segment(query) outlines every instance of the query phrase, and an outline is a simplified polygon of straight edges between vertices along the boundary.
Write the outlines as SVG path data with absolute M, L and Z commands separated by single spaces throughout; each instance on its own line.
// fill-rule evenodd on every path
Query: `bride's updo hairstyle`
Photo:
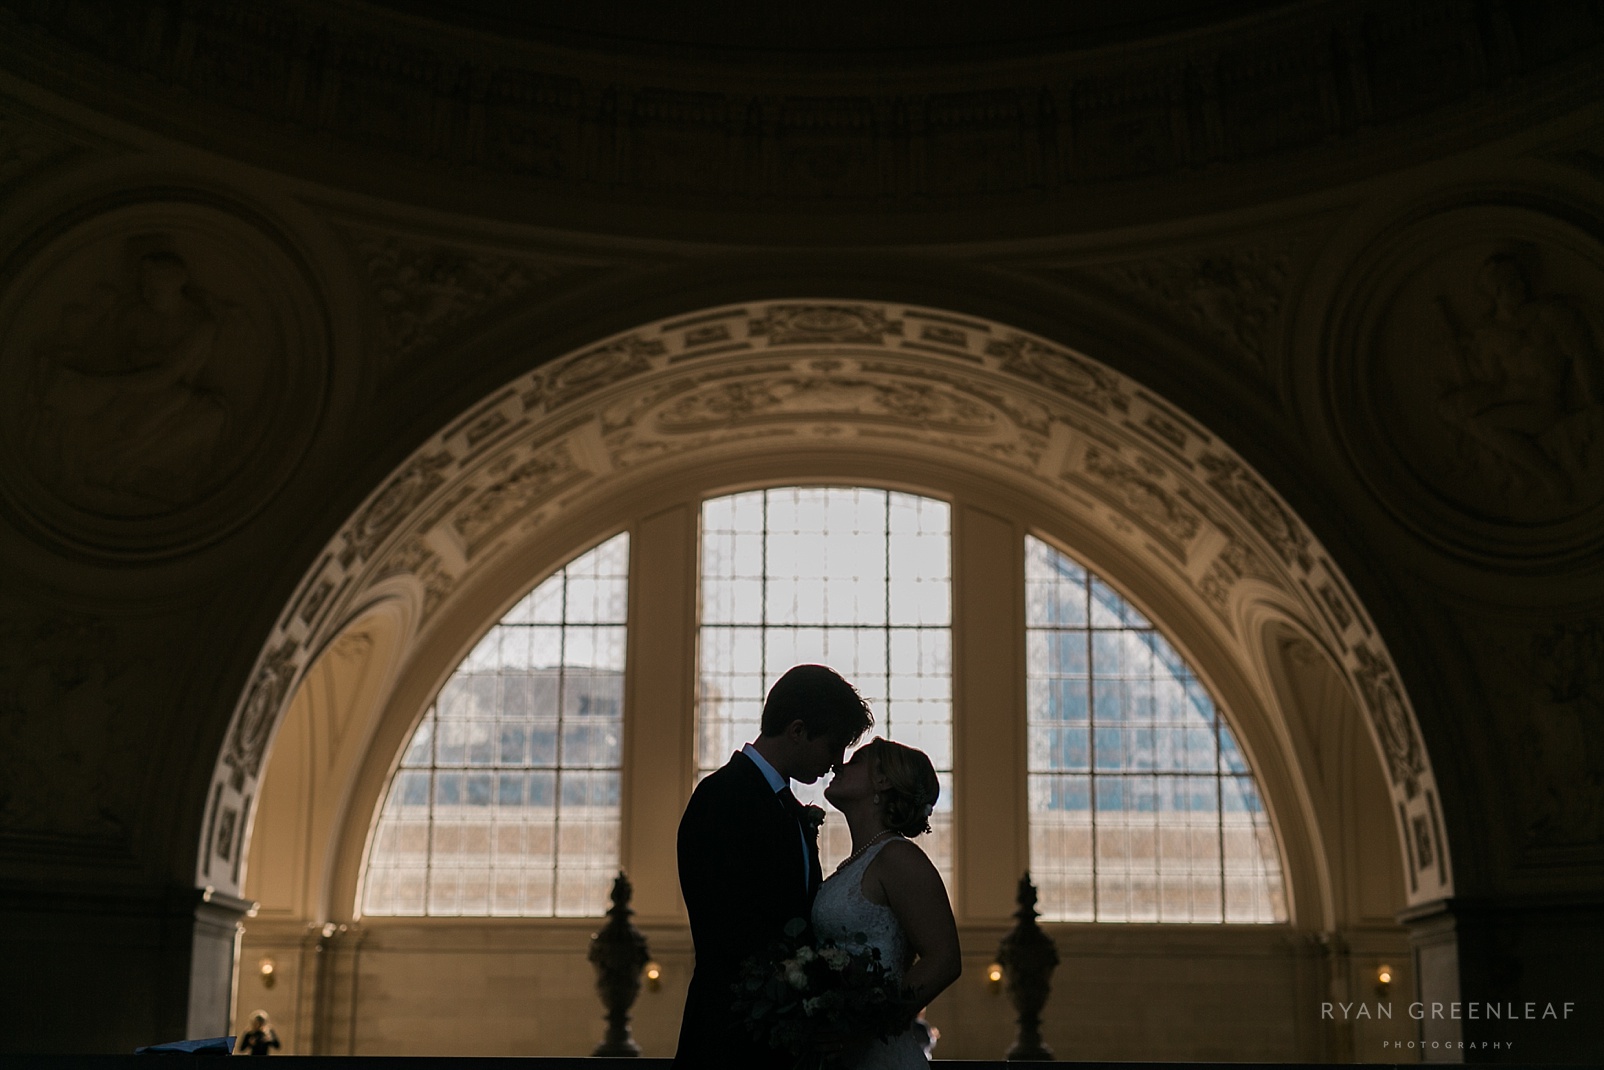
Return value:
M 890 783 L 889 788 L 881 793 L 881 807 L 887 827 L 909 838 L 932 831 L 928 820 L 940 793 L 939 781 L 931 760 L 923 751 L 877 736 L 864 746 Z

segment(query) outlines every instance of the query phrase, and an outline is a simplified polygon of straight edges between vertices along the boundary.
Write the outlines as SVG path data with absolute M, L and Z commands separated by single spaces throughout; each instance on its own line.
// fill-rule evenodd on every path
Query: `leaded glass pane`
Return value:
M 370 915 L 523 916 L 600 916 L 618 867 L 628 538 L 621 534 L 575 559 L 520 600 L 476 645 L 443 687 L 406 746 L 382 804 L 364 876 L 363 910 Z
M 1026 538 L 1027 745 L 1031 872 L 1039 887 L 1042 916 L 1057 921 L 1198 922 L 1285 922 L 1287 916 L 1279 847 L 1249 767 L 1217 706 L 1181 656 L 1141 613 L 1102 580 L 1039 539 Z
M 919 840 L 951 888 L 952 766 L 951 570 L 950 510 L 946 503 L 924 497 L 869 488 L 793 487 L 748 492 L 705 501 L 702 510 L 701 616 L 697 708 L 697 759 L 699 776 L 714 770 L 757 734 L 766 687 L 795 663 L 827 663 L 852 682 L 875 709 L 877 734 L 927 751 L 938 772 L 943 791 L 931 820 L 932 834 Z M 851 850 L 844 820 L 835 815 L 826 822 L 821 847 L 826 873 Z M 822 782 L 795 788 L 799 799 L 823 804 Z

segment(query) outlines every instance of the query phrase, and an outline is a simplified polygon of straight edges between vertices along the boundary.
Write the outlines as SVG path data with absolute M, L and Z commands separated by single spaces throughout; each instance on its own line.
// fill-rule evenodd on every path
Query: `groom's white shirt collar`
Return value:
M 780 774 L 761 754 L 750 742 L 742 746 L 741 752 L 749 758 L 757 767 L 771 787 L 774 792 L 778 793 L 788 786 L 788 779 Z

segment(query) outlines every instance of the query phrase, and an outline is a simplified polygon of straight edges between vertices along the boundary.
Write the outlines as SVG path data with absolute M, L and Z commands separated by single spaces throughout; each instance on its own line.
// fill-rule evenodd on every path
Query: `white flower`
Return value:
M 813 1016 L 826 1006 L 827 1000 L 822 996 L 809 998 L 804 1000 L 802 1005 L 804 1012 L 807 1016 Z
M 832 947 L 823 949 L 818 953 L 831 968 L 838 971 L 843 969 L 850 962 L 850 956 L 848 952 L 840 948 Z
M 806 946 L 798 948 L 793 961 L 799 964 L 805 965 L 813 961 L 817 956 L 813 948 Z
M 801 968 L 793 966 L 786 969 L 786 977 L 789 984 L 794 988 L 798 990 L 805 990 L 808 985 L 808 978 Z

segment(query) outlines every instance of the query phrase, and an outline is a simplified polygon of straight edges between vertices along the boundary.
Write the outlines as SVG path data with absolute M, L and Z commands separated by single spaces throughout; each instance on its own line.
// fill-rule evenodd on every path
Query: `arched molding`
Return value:
M 1391 795 L 1411 836 L 1398 846 L 1412 877 L 1411 903 L 1450 895 L 1453 882 L 1429 762 L 1407 697 L 1376 629 L 1318 540 L 1243 459 L 1181 412 L 1106 366 L 1043 339 L 969 317 L 908 305 L 796 299 L 726 306 L 661 321 L 549 362 L 490 394 L 414 452 L 351 516 L 307 575 L 268 642 L 233 719 L 214 777 L 207 826 L 257 782 L 272 729 L 309 656 L 376 582 L 405 575 L 422 594 L 416 651 L 458 649 L 492 617 L 460 613 L 464 593 L 535 545 L 543 568 L 631 510 L 722 470 L 735 482 L 781 472 L 909 472 L 914 486 L 949 489 L 967 483 L 985 488 L 982 494 L 1043 503 L 1085 538 L 1076 551 L 1158 613 L 1167 599 L 1198 625 L 1179 637 L 1203 670 L 1221 677 L 1221 698 L 1237 711 L 1262 709 L 1260 767 L 1276 765 L 1275 704 L 1247 674 L 1224 667 L 1253 664 L 1253 604 L 1266 600 L 1332 650 L 1382 753 Z M 502 593 L 524 590 L 533 579 L 526 566 Z M 437 677 L 455 663 L 431 654 Z
M 319 648 L 295 687 L 279 728 L 280 738 L 263 770 L 263 782 L 275 785 L 275 791 L 260 797 L 238 853 L 247 860 L 261 856 L 252 852 L 252 830 L 266 828 L 286 841 L 265 845 L 279 870 L 255 875 L 255 889 L 272 919 L 277 912 L 318 924 L 331 916 L 331 892 L 345 816 L 349 811 L 357 771 L 366 759 L 415 634 L 420 599 L 404 578 L 381 581 L 348 623 Z
M 1299 784 L 1300 800 L 1309 807 L 1308 834 L 1320 843 L 1315 855 L 1320 865 L 1331 931 L 1392 921 L 1391 908 L 1378 915 L 1374 905 L 1402 900 L 1409 875 L 1400 857 L 1380 861 L 1366 849 L 1380 829 L 1401 837 L 1410 833 L 1383 795 L 1366 790 L 1374 773 L 1374 735 L 1366 729 L 1352 688 L 1342 673 L 1340 659 L 1294 617 L 1274 611 L 1263 613 L 1257 632 L 1255 667 L 1279 702 L 1288 753 L 1294 755 L 1304 773 Z

